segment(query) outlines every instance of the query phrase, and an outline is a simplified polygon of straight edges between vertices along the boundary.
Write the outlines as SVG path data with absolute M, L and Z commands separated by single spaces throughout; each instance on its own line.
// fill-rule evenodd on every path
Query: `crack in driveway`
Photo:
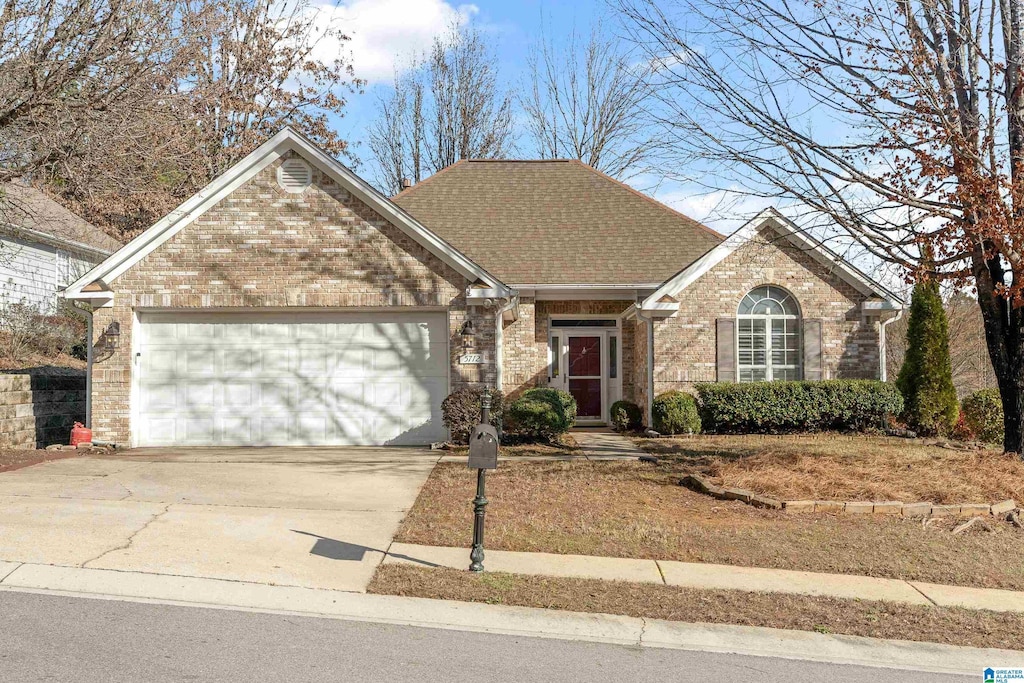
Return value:
M 86 568 L 89 564 L 97 561 L 109 554 L 122 550 L 128 549 L 134 541 L 137 535 L 145 530 L 152 524 L 168 512 L 173 503 L 168 503 L 163 510 L 155 514 L 143 525 L 129 536 L 123 544 L 107 550 L 92 558 L 84 562 L 79 566 Z

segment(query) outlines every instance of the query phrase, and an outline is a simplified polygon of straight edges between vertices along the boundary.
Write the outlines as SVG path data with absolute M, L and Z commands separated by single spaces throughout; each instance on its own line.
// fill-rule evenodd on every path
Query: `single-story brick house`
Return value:
M 94 303 L 92 425 L 96 439 L 134 446 L 167 445 L 421 444 L 446 438 L 439 404 L 454 388 L 485 383 L 511 393 L 536 385 L 564 388 L 578 400 L 580 424 L 604 423 L 611 403 L 621 397 L 648 407 L 654 394 L 707 381 L 884 376 L 884 326 L 901 310 L 897 298 L 840 258 L 805 238 L 783 216 L 767 211 L 727 238 L 577 161 L 462 161 L 389 199 L 296 132 L 286 128 L 151 228 L 67 288 L 65 296 Z

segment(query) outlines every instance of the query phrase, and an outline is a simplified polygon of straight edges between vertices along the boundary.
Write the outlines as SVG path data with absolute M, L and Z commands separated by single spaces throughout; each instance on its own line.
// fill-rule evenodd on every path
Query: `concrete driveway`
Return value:
M 66 459 L 0 474 L 0 560 L 110 569 L 362 592 L 438 457 L 428 450 L 399 448 L 240 448 L 236 449 L 141 449 L 118 455 Z

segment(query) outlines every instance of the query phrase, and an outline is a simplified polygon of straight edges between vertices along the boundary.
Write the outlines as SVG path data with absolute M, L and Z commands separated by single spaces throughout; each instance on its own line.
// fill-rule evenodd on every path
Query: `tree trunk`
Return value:
M 1014 376 L 1005 382 L 1001 380 L 999 386 L 1004 414 L 1004 452 L 1015 453 L 1024 457 L 1024 401 L 1022 401 L 1022 390 L 1024 390 L 1024 382 L 1021 377 L 1020 366 Z

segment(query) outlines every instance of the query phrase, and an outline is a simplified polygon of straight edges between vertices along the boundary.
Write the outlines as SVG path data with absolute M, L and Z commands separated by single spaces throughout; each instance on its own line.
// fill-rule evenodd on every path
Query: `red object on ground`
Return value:
M 75 422 L 71 432 L 70 445 L 75 446 L 81 443 L 92 443 L 92 431 L 79 422 Z

